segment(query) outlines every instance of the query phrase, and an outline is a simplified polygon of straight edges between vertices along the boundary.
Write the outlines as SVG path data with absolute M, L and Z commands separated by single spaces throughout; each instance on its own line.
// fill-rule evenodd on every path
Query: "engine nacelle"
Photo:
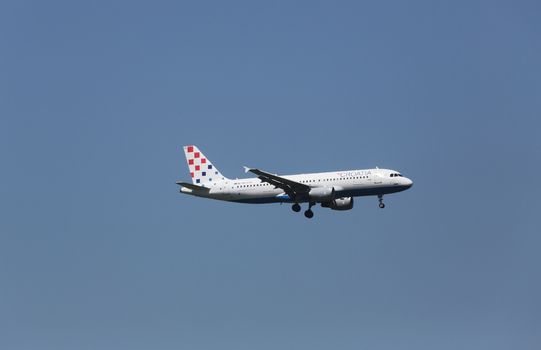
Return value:
M 332 201 L 334 198 L 334 188 L 324 187 L 315 187 L 317 188 L 312 188 L 309 193 L 309 197 L 311 201 L 321 202 Z
M 329 208 L 333 210 L 349 210 L 353 208 L 353 206 L 354 202 L 353 197 L 342 197 L 333 200 L 321 203 L 321 206 Z

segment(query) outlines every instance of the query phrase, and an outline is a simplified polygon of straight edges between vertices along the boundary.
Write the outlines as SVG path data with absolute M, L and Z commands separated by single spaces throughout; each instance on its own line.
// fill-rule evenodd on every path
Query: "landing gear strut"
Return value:
M 309 205 L 308 211 L 307 209 L 304 213 L 304 214 L 306 218 L 312 218 L 314 215 L 313 210 L 312 212 L 311 207 L 315 205 L 317 203 L 313 202 L 310 202 Z
M 292 205 L 292 210 L 295 212 L 299 212 L 301 210 L 301 206 L 297 203 L 296 203 Z
M 378 195 L 379 204 L 379 208 L 383 209 L 384 207 L 385 209 L 385 204 L 383 202 L 383 195 L 379 194 L 381 195 Z

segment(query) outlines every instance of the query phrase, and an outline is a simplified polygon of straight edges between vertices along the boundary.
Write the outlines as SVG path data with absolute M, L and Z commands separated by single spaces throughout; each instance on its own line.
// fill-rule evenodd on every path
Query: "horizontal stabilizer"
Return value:
M 209 189 L 205 187 L 185 182 L 177 181 L 179 182 L 176 182 L 177 185 L 188 188 L 192 190 L 201 191 L 208 191 Z

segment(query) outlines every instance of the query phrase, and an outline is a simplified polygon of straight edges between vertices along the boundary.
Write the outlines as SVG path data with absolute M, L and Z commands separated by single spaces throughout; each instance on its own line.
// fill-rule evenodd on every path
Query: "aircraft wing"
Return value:
M 244 167 L 246 172 L 251 172 L 257 175 L 259 179 L 272 185 L 278 188 L 283 189 L 292 199 L 300 195 L 301 196 L 308 194 L 311 188 L 310 186 L 269 173 L 255 168 Z

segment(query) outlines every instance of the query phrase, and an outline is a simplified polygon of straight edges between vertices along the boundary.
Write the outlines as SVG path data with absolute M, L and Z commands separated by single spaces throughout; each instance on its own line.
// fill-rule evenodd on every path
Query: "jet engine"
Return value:
M 330 187 L 315 187 L 317 188 L 312 188 L 309 193 L 309 197 L 311 201 L 320 202 L 332 201 L 335 197 L 334 192 L 334 188 Z
M 342 197 L 330 201 L 324 202 L 322 202 L 320 206 L 329 208 L 333 210 L 349 210 L 353 208 L 353 206 L 354 202 L 353 197 Z

